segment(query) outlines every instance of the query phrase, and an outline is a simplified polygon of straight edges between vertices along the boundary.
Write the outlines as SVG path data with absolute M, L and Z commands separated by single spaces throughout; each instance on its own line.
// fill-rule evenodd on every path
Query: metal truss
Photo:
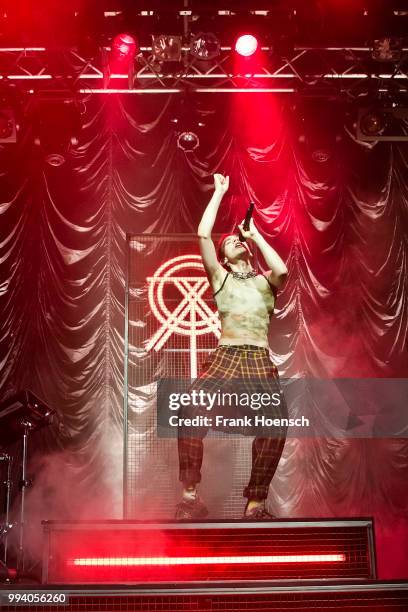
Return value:
M 107 94 L 114 93 L 137 94 L 184 93 L 186 89 L 200 93 L 274 92 L 279 93 L 302 93 L 327 97 L 343 95 L 353 98 L 368 92 L 387 92 L 393 95 L 408 92 L 408 70 L 407 49 L 403 49 L 402 60 L 398 63 L 383 63 L 374 61 L 371 56 L 371 47 L 296 47 L 284 57 L 276 55 L 271 48 L 262 47 L 258 60 L 237 62 L 237 57 L 230 47 L 221 47 L 221 53 L 216 59 L 209 61 L 198 60 L 191 55 L 188 48 L 183 48 L 181 61 L 164 63 L 155 58 L 150 47 L 142 47 L 136 59 L 132 74 L 108 74 L 107 67 L 109 48 L 101 48 L 97 56 L 91 59 L 85 58 L 76 48 L 54 49 L 42 47 L 0 47 L 0 86 L 13 83 L 27 93 L 65 90 L 74 94 Z

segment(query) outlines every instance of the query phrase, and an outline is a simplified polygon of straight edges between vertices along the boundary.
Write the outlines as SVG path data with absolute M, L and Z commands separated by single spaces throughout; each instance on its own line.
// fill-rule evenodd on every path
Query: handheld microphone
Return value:
M 250 202 L 243 224 L 243 229 L 248 232 L 250 225 L 250 221 L 252 217 L 254 206 L 255 205 L 253 201 L 250 201 Z M 241 242 L 245 242 L 247 240 L 246 239 L 240 231 L 240 238 Z

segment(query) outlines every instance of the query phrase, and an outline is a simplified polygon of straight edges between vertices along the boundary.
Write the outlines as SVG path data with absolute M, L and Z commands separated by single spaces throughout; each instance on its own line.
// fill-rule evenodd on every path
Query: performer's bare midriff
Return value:
M 263 275 L 259 275 L 253 278 L 246 279 L 245 284 L 230 277 L 225 281 L 229 283 L 229 291 L 215 295 L 217 301 L 218 311 L 221 323 L 221 335 L 219 341 L 219 345 L 240 345 L 249 344 L 268 348 L 268 331 L 274 304 L 273 293 L 271 296 L 271 288 Z M 215 287 L 221 287 L 222 283 L 214 282 Z M 246 248 L 237 246 L 237 250 Z

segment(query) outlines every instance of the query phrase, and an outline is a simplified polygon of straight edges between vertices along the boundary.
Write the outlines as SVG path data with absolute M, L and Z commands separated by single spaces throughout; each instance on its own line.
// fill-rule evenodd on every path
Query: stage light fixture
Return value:
M 152 35 L 152 51 L 154 58 L 160 61 L 181 61 L 182 43 L 182 36 L 159 34 L 161 35 Z
M 190 46 L 190 54 L 198 59 L 205 60 L 210 60 L 216 58 L 220 53 L 220 43 L 218 39 L 215 34 L 211 33 L 204 33 L 200 32 L 192 38 Z
M 408 142 L 408 134 L 406 129 L 408 117 L 408 102 L 405 97 L 398 99 L 394 97 L 391 99 L 381 99 L 369 106 L 359 108 L 355 127 L 357 139 L 363 142 Z
M 77 101 L 73 99 L 63 98 L 51 98 L 42 99 L 37 101 L 32 117 L 33 120 L 34 144 L 41 149 L 44 161 L 49 165 L 55 167 L 62 166 L 66 161 L 70 152 L 72 147 L 78 143 L 78 135 L 81 128 L 81 112 Z
M 178 148 L 179 148 L 185 152 L 191 152 L 198 148 L 199 144 L 199 138 L 194 132 L 188 131 L 187 132 L 183 132 L 178 136 L 177 143 Z
M 336 157 L 338 153 L 339 144 L 343 138 L 344 126 L 344 106 L 340 99 L 332 98 L 330 105 L 321 100 L 301 96 L 294 101 L 291 107 L 293 125 L 298 134 L 298 141 L 300 145 L 300 149 L 306 158 L 310 158 L 315 164 L 323 165 L 328 163 Z
M 52 154 L 45 155 L 44 159 L 47 164 L 54 167 L 59 167 L 61 166 L 65 163 L 66 159 L 65 155 L 58 153 L 50 153 Z
M 374 40 L 373 47 L 371 55 L 374 60 L 380 62 L 398 62 L 401 60 L 402 52 L 402 40 L 398 38 L 383 38 Z
M 238 54 L 244 57 L 249 57 L 253 55 L 257 51 L 258 47 L 258 42 L 255 36 L 250 34 L 246 34 L 238 37 L 235 45 L 235 49 Z
M 312 159 L 317 163 L 325 163 L 330 160 L 332 156 L 332 152 L 333 151 L 328 148 L 320 148 L 312 151 L 311 154 Z
M 363 134 L 367 136 L 380 136 L 386 130 L 387 120 L 385 114 L 378 110 L 370 110 L 360 116 L 360 129 Z
M 256 565 L 266 564 L 337 563 L 343 563 L 347 560 L 344 553 L 330 554 L 311 554 L 286 554 L 264 555 L 240 555 L 206 556 L 196 557 L 192 556 L 170 557 L 163 557 L 159 556 L 151 557 L 108 557 L 76 558 L 68 560 L 68 564 L 73 566 L 98 568 L 103 567 L 140 567 L 149 566 L 153 567 L 162 566 L 167 567 L 189 565 L 237 565 L 252 564 Z
M 0 143 L 16 143 L 17 139 L 17 130 L 15 116 L 14 111 L 10 109 L 2 109 L 0 112 Z
M 127 75 L 129 88 L 133 87 L 134 69 L 135 57 L 140 51 L 138 42 L 136 38 L 130 34 L 126 33 L 119 33 L 113 39 L 109 55 L 105 53 L 103 64 L 103 84 L 105 89 L 109 86 L 110 82 L 111 76 L 115 74 Z
M 138 44 L 135 38 L 129 34 L 125 33 L 121 33 L 116 36 L 113 40 L 112 47 L 112 51 L 115 59 L 125 61 L 132 60 L 135 56 L 138 50 Z

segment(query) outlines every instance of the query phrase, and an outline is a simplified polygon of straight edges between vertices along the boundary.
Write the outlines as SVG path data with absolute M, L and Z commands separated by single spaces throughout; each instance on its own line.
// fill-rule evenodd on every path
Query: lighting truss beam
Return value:
M 369 87 L 377 91 L 408 92 L 408 63 L 392 64 L 370 63 L 372 47 L 296 47 L 285 59 L 274 56 L 273 63 L 268 48 L 264 48 L 260 63 L 248 66 L 240 74 L 235 71 L 232 59 L 233 52 L 230 47 L 222 47 L 218 57 L 208 62 L 200 63 L 188 53 L 188 49 L 182 48 L 185 56 L 182 67 L 176 69 L 169 64 L 165 70 L 154 62 L 150 46 L 142 48 L 135 66 L 133 84 L 127 87 L 128 74 L 111 74 L 109 88 L 104 88 L 103 52 L 99 57 L 92 60 L 85 58 L 74 48 L 65 49 L 59 66 L 57 59 L 52 63 L 55 73 L 50 71 L 47 48 L 43 47 L 28 47 L 0 47 L 0 81 L 16 82 L 32 94 L 37 90 L 61 88 L 61 76 L 70 89 L 79 93 L 179 93 L 189 86 L 201 93 L 256 91 L 260 93 L 271 92 L 291 93 L 300 91 L 305 92 L 320 89 L 323 96 L 344 93 L 356 98 L 362 89 Z

